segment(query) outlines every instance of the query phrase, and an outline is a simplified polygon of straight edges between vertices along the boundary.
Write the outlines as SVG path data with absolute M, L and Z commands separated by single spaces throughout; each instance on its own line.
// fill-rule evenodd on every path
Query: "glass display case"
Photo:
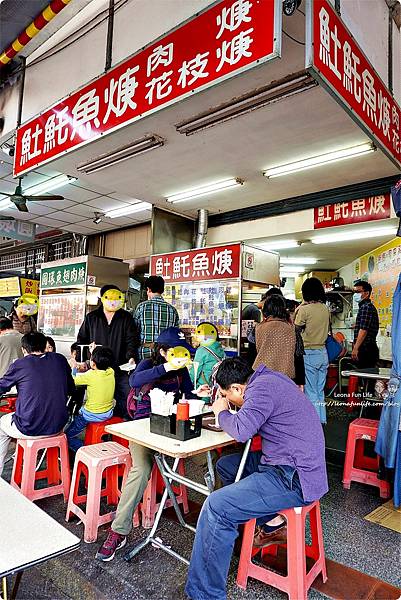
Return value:
M 256 303 L 268 285 L 279 285 L 279 254 L 239 243 L 151 256 L 151 275 L 162 275 L 166 282 L 164 296 L 166 300 L 176 307 L 180 318 L 180 326 L 188 335 L 188 341 L 192 341 L 192 335 L 197 325 L 203 321 L 210 321 L 217 326 L 223 347 L 228 354 L 237 354 L 243 351 L 247 342 L 246 338 L 247 328 L 253 326 L 253 322 L 241 321 L 242 310 L 248 303 Z
M 70 346 L 77 338 L 77 334 L 86 314 L 98 306 L 99 290 L 104 284 L 113 283 L 124 291 L 128 289 L 129 269 L 127 264 L 121 261 L 92 256 L 80 256 L 75 258 L 41 264 L 40 287 L 40 299 L 38 317 L 38 329 L 45 334 L 54 338 L 58 351 L 68 356 Z

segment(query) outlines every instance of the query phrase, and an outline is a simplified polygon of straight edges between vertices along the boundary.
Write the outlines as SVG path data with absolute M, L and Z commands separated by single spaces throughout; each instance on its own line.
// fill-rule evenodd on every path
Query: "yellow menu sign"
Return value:
M 21 295 L 27 293 L 31 293 L 39 296 L 39 281 L 37 280 L 30 279 L 14 276 L 15 277 L 0 278 L 0 297 L 5 298 L 19 297 Z
M 0 297 L 6 298 L 13 297 L 17 297 L 21 295 L 20 288 L 20 283 L 18 275 L 17 277 L 12 277 L 4 278 L 0 279 Z
M 39 280 L 35 280 L 31 279 L 22 278 L 20 279 L 21 289 L 21 295 L 27 293 L 31 293 L 37 296 L 39 295 Z
M 354 263 L 354 279 L 361 278 L 369 282 L 372 286 L 372 300 L 378 310 L 380 325 L 383 328 L 391 324 L 392 316 L 392 300 L 399 274 L 401 270 L 401 238 L 397 237 L 389 242 L 366 254 Z

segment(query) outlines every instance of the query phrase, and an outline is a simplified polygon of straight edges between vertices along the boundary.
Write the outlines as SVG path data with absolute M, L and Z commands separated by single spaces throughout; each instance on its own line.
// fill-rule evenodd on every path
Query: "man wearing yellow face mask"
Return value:
M 95 344 L 109 347 L 113 351 L 114 360 L 113 368 L 115 372 L 115 395 L 116 405 L 114 414 L 128 419 L 126 404 L 127 397 L 130 390 L 127 373 L 120 370 L 119 366 L 128 362 L 135 363 L 139 344 L 139 334 L 133 318 L 129 312 L 123 309 L 124 303 L 124 295 L 116 285 L 109 284 L 102 287 L 100 291 L 101 305 L 96 309 L 87 314 L 78 334 L 77 343 L 81 345 Z
M 37 331 L 36 321 L 34 317 L 38 311 L 38 298 L 32 294 L 25 294 L 17 300 L 10 316 L 13 325 L 13 329 L 17 331 L 23 335 Z

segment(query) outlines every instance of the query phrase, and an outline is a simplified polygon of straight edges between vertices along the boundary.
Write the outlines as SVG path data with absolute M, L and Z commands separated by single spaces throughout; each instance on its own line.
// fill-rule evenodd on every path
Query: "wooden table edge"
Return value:
M 108 425 L 105 427 L 105 431 L 116 436 L 127 440 L 128 441 L 132 442 L 173 458 L 186 458 L 207 452 L 207 451 L 215 449 L 218 447 L 222 447 L 234 444 L 236 441 L 234 438 L 218 444 L 210 445 L 197 451 L 185 451 L 181 450 L 176 452 L 171 451 L 149 444 L 137 439 L 133 440 L 130 436 L 123 434 L 115 429 L 118 428 L 118 424 L 116 425 Z

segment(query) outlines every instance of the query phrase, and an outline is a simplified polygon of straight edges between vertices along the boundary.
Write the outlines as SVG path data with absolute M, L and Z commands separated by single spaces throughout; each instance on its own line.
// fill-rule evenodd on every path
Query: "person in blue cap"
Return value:
M 178 327 L 169 327 L 159 335 L 153 349 L 151 358 L 142 360 L 131 375 L 129 381 L 133 393 L 129 396 L 127 408 L 133 420 L 149 417 L 150 411 L 150 400 L 149 393 L 151 389 L 158 388 L 166 392 L 173 392 L 179 395 L 184 393 L 186 398 L 197 398 L 192 394 L 193 385 L 187 367 L 183 365 L 188 362 L 188 357 L 196 351 L 186 342 L 184 333 Z M 96 555 L 97 560 L 108 561 L 113 559 L 117 550 L 125 546 L 128 535 L 132 528 L 134 511 L 141 500 L 150 477 L 154 461 L 154 450 L 130 442 L 130 449 L 133 464 L 127 477 L 118 506 L 115 519 L 112 524 L 107 537 Z

